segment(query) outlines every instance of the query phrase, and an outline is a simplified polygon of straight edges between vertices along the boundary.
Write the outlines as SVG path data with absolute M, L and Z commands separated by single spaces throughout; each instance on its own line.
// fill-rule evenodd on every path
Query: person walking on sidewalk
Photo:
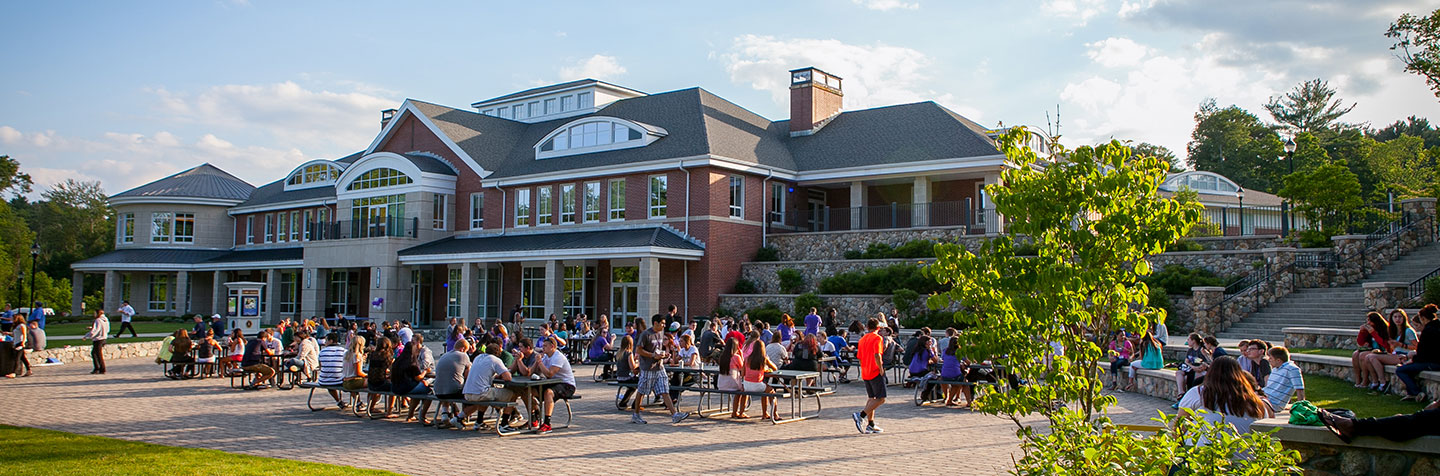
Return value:
M 877 333 L 883 325 L 884 313 L 877 318 L 868 319 L 867 326 L 869 332 L 860 339 L 856 356 L 861 363 L 861 377 L 864 382 L 868 399 L 863 410 L 852 415 L 857 430 L 862 434 L 881 433 L 883 430 L 876 426 L 874 420 L 874 413 L 884 402 L 887 395 L 886 390 L 887 383 L 884 373 L 882 337 Z
M 114 336 L 115 338 L 119 338 L 127 328 L 132 334 L 132 338 L 138 337 L 138 334 L 132 324 L 132 319 L 135 313 L 128 300 L 122 301 L 122 305 L 117 311 L 121 316 L 121 325 Z
M 106 371 L 103 356 L 103 350 L 106 338 L 110 329 L 108 319 L 102 309 L 97 309 L 95 319 L 89 331 L 84 335 L 82 339 L 92 341 L 92 349 L 91 354 L 93 370 L 90 374 L 104 374 Z
M 669 379 L 662 363 L 669 355 L 666 348 L 664 331 L 667 317 L 663 314 L 657 314 L 651 317 L 652 327 L 641 333 L 636 346 L 636 353 L 639 357 L 639 376 L 631 423 L 643 424 L 647 423 L 641 416 L 641 403 L 647 395 L 660 395 L 663 402 L 672 419 L 672 423 L 678 423 L 688 418 L 690 413 L 677 410 L 669 392 Z

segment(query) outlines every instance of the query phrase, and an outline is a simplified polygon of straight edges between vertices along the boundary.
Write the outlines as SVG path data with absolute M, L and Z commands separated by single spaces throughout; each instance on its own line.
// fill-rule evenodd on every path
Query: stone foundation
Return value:
M 1251 426 L 1253 430 L 1265 432 L 1275 430 L 1273 436 L 1281 441 L 1285 448 L 1297 451 L 1301 458 L 1301 467 L 1307 475 L 1386 476 L 1415 476 L 1440 474 L 1440 437 L 1428 436 L 1405 442 L 1394 442 L 1378 437 L 1359 437 L 1349 444 L 1343 443 L 1323 426 L 1304 426 L 1290 425 L 1283 419 L 1259 420 Z
M 838 308 L 840 322 L 846 325 L 853 319 L 873 317 L 880 312 L 884 312 L 888 315 L 893 308 L 891 296 L 885 295 L 818 295 L 826 302 L 826 306 Z M 721 294 L 719 298 L 719 306 L 738 313 L 751 308 L 761 307 L 768 303 L 773 303 L 783 311 L 789 313 L 796 319 L 803 316 L 793 316 L 794 298 L 798 295 L 788 294 L 763 294 L 747 295 Z
M 1332 377 L 1353 383 L 1353 371 L 1349 357 L 1303 354 L 1291 354 L 1291 359 L 1302 371 L 1302 375 L 1320 375 Z M 1440 395 L 1440 371 L 1420 372 L 1417 381 L 1426 395 Z M 1396 395 L 1404 395 L 1405 389 L 1403 384 L 1395 375 L 1395 366 L 1386 366 L 1385 371 L 1390 383 L 1390 393 Z
M 1201 245 L 1207 250 L 1253 250 L 1281 246 L 1282 241 L 1279 235 L 1258 235 L 1254 236 L 1216 237 L 1187 238 L 1187 240 Z
M 918 259 L 836 260 L 792 261 L 770 262 L 747 262 L 742 265 L 741 278 L 749 280 L 755 284 L 757 294 L 772 294 L 781 292 L 779 284 L 778 271 L 785 269 L 794 269 L 800 272 L 804 279 L 804 290 L 811 292 L 817 290 L 820 281 L 828 277 L 842 273 L 887 267 L 899 264 L 907 264 L 923 266 L 933 262 L 933 258 Z
M 851 250 L 865 250 L 871 243 L 885 243 L 894 247 L 916 240 L 925 240 L 951 242 L 957 242 L 974 251 L 987 237 L 983 235 L 966 235 L 966 227 L 947 227 L 850 231 L 773 234 L 768 237 L 769 245 L 778 249 L 781 259 L 793 261 L 838 260 L 844 259 L 844 252 Z
M 1177 392 L 1174 377 L 1174 370 L 1166 369 L 1153 370 L 1135 368 L 1135 379 L 1136 393 L 1167 400 L 1174 401 Z M 1111 364 L 1107 362 L 1101 362 L 1100 367 L 1104 373 L 1103 377 L 1108 383 L 1109 375 L 1108 371 Z

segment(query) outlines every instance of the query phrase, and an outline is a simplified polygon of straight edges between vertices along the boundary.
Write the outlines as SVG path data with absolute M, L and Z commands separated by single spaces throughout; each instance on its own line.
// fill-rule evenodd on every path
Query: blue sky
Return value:
M 1440 4 L 1416 1 L 1277 0 L 1273 1 L 1057 0 L 994 2 L 918 0 L 849 0 L 769 2 L 503 2 L 274 2 L 256 0 L 164 2 L 8 2 L 0 6 L 7 38 L 0 50 L 0 153 L 17 158 L 43 188 L 66 178 L 100 181 L 111 194 L 208 161 L 258 186 L 279 178 L 307 158 L 334 158 L 366 147 L 378 129 L 379 112 L 409 97 L 464 108 L 474 101 L 544 84 L 591 76 L 651 93 L 699 86 L 772 119 L 786 118 L 786 70 L 813 65 L 845 78 L 847 110 L 932 99 L 985 125 L 1045 125 L 1045 113 L 1061 107 L 1063 142 L 1072 147 L 1114 137 L 1162 144 L 1183 155 L 1197 105 L 1207 97 L 1244 107 L 1268 120 L 1261 106 L 1268 98 L 1312 77 L 1326 79 L 1358 107 L 1345 120 L 1383 125 L 1412 114 L 1440 119 L 1440 102 L 1392 56 L 1383 30 L 1402 12 L 1426 13 Z

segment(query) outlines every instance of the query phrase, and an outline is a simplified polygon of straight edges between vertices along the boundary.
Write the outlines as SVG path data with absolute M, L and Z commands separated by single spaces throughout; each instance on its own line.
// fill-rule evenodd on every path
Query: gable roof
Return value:
M 284 182 L 289 178 L 287 177 L 261 186 L 255 189 L 245 201 L 236 206 L 236 208 L 246 208 L 272 204 L 318 200 L 335 197 L 335 188 L 331 186 L 320 186 L 286 191 Z M 332 161 L 341 164 L 348 165 L 359 159 L 364 152 L 356 152 Z
M 796 163 L 797 170 L 803 171 L 905 163 L 941 159 L 997 155 L 1001 153 L 979 125 L 942 107 L 933 101 L 845 112 L 841 113 L 813 135 L 788 138 L 787 143 Z M 788 120 L 776 122 L 788 131 Z
M 168 198 L 174 197 L 195 198 L 241 201 L 246 200 L 255 187 L 244 181 L 208 163 L 200 165 L 112 196 L 111 200 L 118 199 Z

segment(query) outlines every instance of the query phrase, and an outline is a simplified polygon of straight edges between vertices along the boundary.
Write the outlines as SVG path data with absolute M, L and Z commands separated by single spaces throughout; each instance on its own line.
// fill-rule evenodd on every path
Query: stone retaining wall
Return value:
M 785 269 L 796 269 L 804 278 L 804 292 L 815 292 L 821 280 L 837 274 L 891 266 L 898 264 L 926 265 L 934 261 L 933 257 L 921 259 L 831 260 L 764 262 L 747 262 L 742 265 L 741 279 L 747 279 L 756 284 L 756 294 L 773 294 L 782 292 L 779 285 L 778 271 Z
M 1207 250 L 1255 250 L 1281 246 L 1282 241 L 1279 235 L 1257 235 L 1253 236 L 1189 238 L 1185 240 L 1202 245 Z
M 846 325 L 853 319 L 873 317 L 880 312 L 884 312 L 888 315 L 893 308 L 891 296 L 885 295 L 818 295 L 828 306 L 837 308 L 840 322 Z M 798 295 L 788 294 L 761 294 L 747 295 L 723 294 L 719 297 L 719 306 L 739 313 L 751 308 L 761 307 L 768 303 L 776 304 L 782 311 L 793 314 L 793 300 Z
M 32 364 L 45 362 L 49 358 L 54 358 L 67 364 L 83 362 L 90 362 L 91 345 L 73 346 L 68 346 L 49 348 L 42 351 L 28 353 L 28 358 Z M 114 359 L 121 359 L 137 357 L 153 357 L 158 355 L 161 341 L 155 341 L 108 344 L 103 348 L 104 358 L 108 361 Z
M 1323 475 L 1370 476 L 1412 476 L 1440 474 L 1440 437 L 1428 436 L 1404 442 L 1394 442 L 1378 437 L 1360 437 L 1348 444 L 1342 442 L 1323 426 L 1306 426 L 1290 425 L 1283 419 L 1276 418 L 1254 422 L 1252 430 L 1264 432 L 1274 431 L 1273 436 L 1281 441 L 1285 448 L 1297 451 L 1301 458 L 1301 467 L 1306 474 Z
M 768 237 L 769 245 L 777 249 L 782 260 L 793 261 L 836 260 L 844 259 L 843 253 L 850 250 L 863 250 L 873 243 L 884 243 L 897 247 L 909 241 L 922 240 L 957 242 L 972 250 L 978 249 L 979 244 L 988 238 L 983 235 L 966 235 L 966 227 L 949 227 L 825 232 L 817 232 L 782 234 L 773 234 Z
M 1248 274 L 1257 268 L 1257 263 L 1262 267 L 1265 261 L 1265 255 L 1263 250 L 1224 250 L 1220 251 L 1170 252 L 1151 256 L 1148 260 L 1151 264 L 1153 269 L 1157 271 L 1168 265 L 1174 264 L 1193 269 L 1205 269 L 1223 278 L 1230 278 Z
M 1322 375 L 1336 378 L 1353 383 L 1353 371 L 1349 358 L 1323 355 L 1299 354 L 1291 354 L 1291 359 L 1302 371 L 1303 375 Z M 1417 379 L 1426 395 L 1440 395 L 1440 371 L 1421 372 Z M 1402 382 L 1394 376 L 1395 366 L 1386 366 L 1385 371 L 1390 383 L 1390 393 L 1396 395 L 1404 395 L 1405 388 Z
M 1165 369 L 1156 370 L 1135 368 L 1135 377 L 1136 393 L 1167 400 L 1174 401 L 1177 393 L 1173 370 Z M 1100 368 L 1105 374 L 1104 379 L 1108 380 L 1108 370 L 1111 365 L 1107 362 L 1100 362 Z
M 1351 349 L 1355 349 L 1357 329 L 1320 328 L 1302 327 L 1288 327 L 1281 330 L 1285 333 L 1284 345 L 1289 348 Z

